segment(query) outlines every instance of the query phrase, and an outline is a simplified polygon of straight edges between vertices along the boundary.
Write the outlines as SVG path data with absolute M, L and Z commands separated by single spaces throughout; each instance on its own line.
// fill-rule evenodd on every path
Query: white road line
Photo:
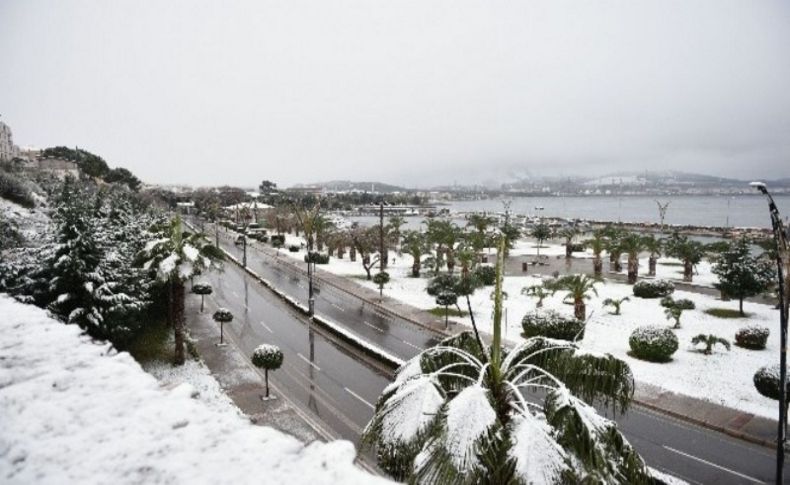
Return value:
M 344 312 L 345 311 L 344 308 L 341 307 L 334 303 L 330 302 L 331 306 L 332 306 L 339 310 Z
M 402 342 L 413 348 L 418 350 L 422 350 L 421 348 L 405 340 L 401 340 L 404 341 Z
M 297 353 L 298 358 L 299 357 L 307 363 L 314 368 L 319 371 L 321 371 L 320 367 L 319 367 L 301 354 L 302 353 Z
M 267 330 L 271 333 L 273 333 L 272 329 L 262 321 L 259 323 Z
M 384 330 L 366 321 L 363 321 L 363 325 L 364 324 L 380 332 L 380 333 L 384 333 Z
M 344 387 L 345 391 L 346 391 L 353 396 L 372 409 L 375 409 L 375 406 L 367 401 L 363 398 L 348 388 Z
M 670 447 L 663 445 L 662 446 L 666 449 L 677 454 L 681 455 L 707 465 L 721 470 L 740 477 L 755 483 L 763 484 L 764 482 L 755 478 L 749 476 L 716 464 L 695 456 Z
M 237 292 L 232 290 L 231 292 L 236 298 L 240 298 L 240 296 Z

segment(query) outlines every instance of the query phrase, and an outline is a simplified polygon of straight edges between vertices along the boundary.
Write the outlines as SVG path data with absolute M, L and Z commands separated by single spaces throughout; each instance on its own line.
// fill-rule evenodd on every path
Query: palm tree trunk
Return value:
M 617 254 L 614 263 L 614 268 L 615 272 L 619 272 L 618 273 L 622 271 L 622 266 L 621 261 L 620 254 Z
M 739 299 L 739 308 L 740 316 L 745 316 L 744 310 L 743 309 L 743 305 L 744 299 L 745 298 L 741 297 Z
M 586 317 L 586 305 L 582 299 L 576 299 L 574 302 L 574 315 L 576 319 L 583 321 Z
M 690 282 L 692 282 L 693 278 L 693 266 L 691 262 L 687 260 L 685 260 L 683 264 L 684 264 L 684 268 L 683 281 Z
M 648 275 L 653 277 L 656 276 L 656 268 L 657 260 L 654 256 L 650 256 L 648 261 L 649 265 L 649 270 Z
M 566 252 L 565 256 L 567 260 L 568 259 L 572 258 L 572 244 L 570 241 L 566 242 L 566 249 L 565 247 Z
M 356 248 L 352 245 L 349 250 L 349 257 L 351 262 L 356 262 L 357 256 Z
M 627 280 L 628 284 L 635 284 L 637 280 L 638 274 L 638 265 L 636 257 L 632 255 L 629 255 L 628 262 L 628 273 Z
M 421 265 L 420 258 L 418 257 L 414 257 L 414 261 L 412 267 L 412 276 L 415 277 L 419 277 L 420 275 Z
M 603 263 L 600 254 L 594 256 L 593 262 L 593 266 L 594 274 L 596 277 L 600 277 L 602 273 L 602 269 Z
M 185 361 L 185 344 L 184 299 L 184 283 L 177 279 L 171 280 L 172 290 L 172 299 L 171 304 L 173 308 L 173 321 L 175 345 L 175 356 L 174 361 L 175 365 L 183 365 Z

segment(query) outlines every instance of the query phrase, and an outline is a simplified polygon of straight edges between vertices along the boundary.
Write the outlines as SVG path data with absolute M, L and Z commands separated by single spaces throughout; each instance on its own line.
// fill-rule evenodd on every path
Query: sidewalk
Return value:
M 270 382 L 270 387 L 279 398 L 263 402 L 260 397 L 264 389 L 264 376 L 255 368 L 226 332 L 227 346 L 219 347 L 215 345 L 219 340 L 219 325 L 212 320 L 208 302 L 205 313 L 199 313 L 200 299 L 187 297 L 185 310 L 190 339 L 194 345 L 198 354 L 227 395 L 244 414 L 248 416 L 253 423 L 271 427 L 290 434 L 306 444 L 316 440 L 327 441 L 333 437 L 315 427 L 282 396 Z

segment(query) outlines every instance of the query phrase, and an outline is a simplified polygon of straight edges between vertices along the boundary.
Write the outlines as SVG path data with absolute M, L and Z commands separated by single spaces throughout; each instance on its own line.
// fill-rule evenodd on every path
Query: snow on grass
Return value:
M 28 209 L 6 199 L 0 197 L 0 219 L 4 219 L 11 222 L 27 241 L 32 242 L 36 242 L 46 231 L 49 226 L 50 218 L 47 213 L 47 209 L 40 207 Z
M 199 360 L 188 359 L 183 366 L 173 366 L 170 362 L 153 361 L 143 365 L 144 369 L 158 380 L 161 386 L 167 389 L 172 389 L 186 383 L 194 389 L 197 399 L 205 403 L 207 407 L 220 411 L 227 411 L 236 412 L 241 418 L 243 414 L 223 391 L 217 381 L 211 374 L 207 367 Z
M 0 294 L 0 387 L 0 415 L 4 416 L 0 438 L 0 482 L 9 483 L 242 483 L 246 482 L 331 484 L 340 483 L 387 483 L 354 467 L 355 452 L 352 444 L 344 441 L 304 446 L 295 439 L 271 428 L 254 426 L 229 407 L 208 405 L 203 399 L 193 399 L 195 386 L 183 383 L 170 390 L 163 389 L 154 377 L 144 372 L 129 354 L 114 352 L 109 345 L 93 343 L 74 326 L 64 325 L 49 318 L 43 310 L 16 302 Z M 174 384 L 182 371 L 190 380 L 204 371 L 188 369 L 167 373 Z M 215 392 L 204 387 L 200 394 Z

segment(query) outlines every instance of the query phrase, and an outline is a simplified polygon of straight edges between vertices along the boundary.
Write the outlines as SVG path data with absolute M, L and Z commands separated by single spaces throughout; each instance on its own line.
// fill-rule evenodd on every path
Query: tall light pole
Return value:
M 778 209 L 765 184 L 761 182 L 753 182 L 749 184 L 766 196 L 768 200 L 774 238 L 776 246 L 776 259 L 778 275 L 780 322 L 780 367 L 779 416 L 777 438 L 776 483 L 783 483 L 783 471 L 785 446 L 787 438 L 787 389 L 786 380 L 788 318 L 788 306 L 790 302 L 790 281 L 785 280 L 790 278 L 790 251 L 787 240 L 790 236 L 784 228 Z

